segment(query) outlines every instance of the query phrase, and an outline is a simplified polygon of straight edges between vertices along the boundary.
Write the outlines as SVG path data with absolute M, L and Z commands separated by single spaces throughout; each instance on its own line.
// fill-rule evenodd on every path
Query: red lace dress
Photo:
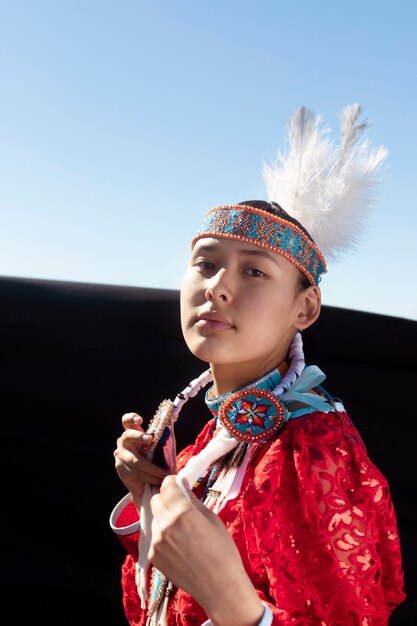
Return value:
M 346 413 L 327 413 L 315 412 L 288 422 L 277 436 L 265 444 L 256 444 L 238 496 L 228 502 L 219 514 L 239 549 L 243 563 L 261 600 L 268 604 L 273 613 L 273 624 L 292 624 L 298 626 L 386 626 L 391 613 L 405 598 L 400 546 L 394 510 L 387 481 L 368 457 L 363 441 Z M 129 552 L 122 566 L 122 580 L 124 609 L 130 626 L 145 626 L 147 613 L 141 609 L 135 582 L 135 566 L 138 537 L 136 533 L 119 537 Z M 199 626 L 208 618 L 201 607 L 181 589 L 176 589 L 168 608 L 168 626 Z M 211 436 L 213 420 L 209 421 L 193 445 L 186 448 L 178 457 L 179 468 L 206 445 Z M 126 526 L 138 520 L 134 505 L 129 504 L 116 521 L 116 526 Z

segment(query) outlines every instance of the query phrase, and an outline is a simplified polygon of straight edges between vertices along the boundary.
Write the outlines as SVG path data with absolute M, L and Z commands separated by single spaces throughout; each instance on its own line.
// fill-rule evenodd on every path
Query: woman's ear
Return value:
M 298 302 L 299 306 L 294 325 L 297 330 L 303 330 L 309 327 L 316 321 L 320 314 L 321 308 L 321 291 L 319 287 L 315 285 L 311 285 L 298 294 Z

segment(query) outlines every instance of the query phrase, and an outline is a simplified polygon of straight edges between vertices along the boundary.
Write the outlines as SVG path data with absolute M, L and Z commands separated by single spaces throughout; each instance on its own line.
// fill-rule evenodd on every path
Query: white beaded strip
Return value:
M 277 387 L 273 389 L 272 393 L 278 397 L 279 397 L 294 383 L 305 367 L 305 359 L 303 349 L 303 345 L 301 333 L 297 332 L 290 346 L 289 353 L 290 366 L 288 371 Z
M 210 368 L 201 374 L 198 378 L 192 380 L 186 388 L 181 392 L 177 395 L 173 403 L 174 405 L 173 415 L 175 416 L 175 421 L 177 419 L 181 409 L 186 402 L 192 397 L 196 396 L 200 390 L 204 388 L 207 384 L 213 380 L 213 378 Z

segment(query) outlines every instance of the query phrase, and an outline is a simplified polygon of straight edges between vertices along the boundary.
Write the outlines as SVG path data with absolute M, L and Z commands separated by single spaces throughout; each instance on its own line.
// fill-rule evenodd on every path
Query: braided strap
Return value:
M 303 343 L 301 333 L 297 332 L 290 346 L 289 353 L 290 366 L 288 371 L 277 387 L 273 390 L 273 394 L 279 397 L 287 390 L 291 387 L 303 370 L 305 366 L 305 361 L 303 349 Z
M 200 390 L 204 388 L 207 384 L 213 380 L 213 378 L 210 368 L 201 374 L 198 378 L 192 380 L 184 390 L 177 395 L 173 403 L 174 407 L 173 413 L 174 415 L 174 420 L 175 422 L 184 404 L 191 398 L 197 395 Z

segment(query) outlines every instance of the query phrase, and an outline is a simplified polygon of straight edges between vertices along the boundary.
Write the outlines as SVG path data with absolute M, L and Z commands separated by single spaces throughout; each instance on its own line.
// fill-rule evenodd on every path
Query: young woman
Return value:
M 275 202 L 252 201 L 211 209 L 192 244 L 192 250 L 181 288 L 181 319 L 184 338 L 192 353 L 210 367 L 172 402 L 163 402 L 152 425 L 145 431 L 140 415 L 128 412 L 122 419 L 124 431 L 115 450 L 116 469 L 129 494 L 113 510 L 111 524 L 129 552 L 121 568 L 125 612 L 131 626 L 147 624 L 237 626 L 265 626 L 269 624 L 293 624 L 299 626 L 385 626 L 392 611 L 405 598 L 397 524 L 387 481 L 369 458 L 361 438 L 342 405 L 321 386 L 325 376 L 316 366 L 305 366 L 300 332 L 312 325 L 320 314 L 321 297 L 318 282 L 326 267 L 322 253 L 304 226 Z M 205 399 L 212 416 L 194 443 L 176 456 L 172 427 L 183 403 L 211 380 Z M 151 450 L 162 433 L 170 473 L 153 463 Z

